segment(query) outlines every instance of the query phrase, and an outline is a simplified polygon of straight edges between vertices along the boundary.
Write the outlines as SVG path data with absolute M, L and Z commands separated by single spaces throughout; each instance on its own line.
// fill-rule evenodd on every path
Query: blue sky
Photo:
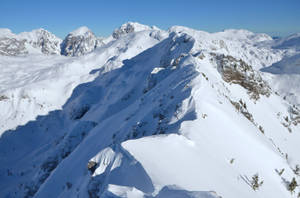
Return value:
M 0 28 L 8 28 L 17 33 L 42 27 L 54 33 L 62 38 L 69 32 L 81 26 L 86 25 L 97 35 L 102 36 L 108 36 L 116 28 L 128 21 L 134 21 L 149 25 L 156 25 L 164 30 L 173 25 L 180 25 L 211 32 L 220 31 L 231 28 L 241 28 L 250 30 L 256 32 L 263 32 L 273 35 L 278 35 L 283 36 L 297 32 L 300 32 L 300 0 L 86 0 L 84 1 L 74 0 L 0 0 Z

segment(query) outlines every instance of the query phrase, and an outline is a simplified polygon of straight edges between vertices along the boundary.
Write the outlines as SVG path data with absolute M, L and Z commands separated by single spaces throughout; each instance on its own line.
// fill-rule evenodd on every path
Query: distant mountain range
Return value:
M 52 54 L 58 54 L 66 56 L 80 56 L 89 53 L 99 47 L 113 39 L 118 39 L 122 35 L 132 32 L 137 31 L 151 29 L 159 29 L 155 27 L 151 27 L 137 23 L 129 22 L 114 30 L 111 36 L 107 38 L 98 37 L 86 26 L 81 27 L 71 32 L 62 40 L 50 32 L 44 29 L 37 29 L 30 32 L 24 32 L 17 34 L 12 33 L 11 30 L 4 28 L 0 28 L 0 55 L 15 56 L 35 53 Z M 295 46 L 299 47 L 300 34 L 296 34 L 282 38 L 277 37 L 273 38 L 262 34 L 256 39 L 269 40 L 273 48 L 281 49 L 294 47 Z
M 11 30 L 4 28 L 0 29 L 0 55 L 14 56 L 21 55 L 36 53 L 51 54 L 58 54 L 66 56 L 80 56 L 86 54 L 103 45 L 105 41 L 109 41 L 113 38 L 114 39 L 118 39 L 121 35 L 135 31 L 150 28 L 150 27 L 143 25 L 135 23 L 129 22 L 114 31 L 111 38 L 104 39 L 96 36 L 90 29 L 85 26 L 79 28 L 69 33 L 63 41 L 50 32 L 44 29 L 37 29 L 30 32 L 23 32 L 19 34 L 15 34 L 11 32 Z

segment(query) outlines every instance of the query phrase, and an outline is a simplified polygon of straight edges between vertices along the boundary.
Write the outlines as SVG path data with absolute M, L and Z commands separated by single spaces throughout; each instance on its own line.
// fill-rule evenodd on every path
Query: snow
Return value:
M 123 35 L 125 35 L 129 33 L 142 31 L 151 30 L 160 30 L 156 27 L 151 28 L 148 26 L 144 25 L 134 22 L 128 22 L 124 24 L 117 29 L 115 29 L 112 35 L 113 38 L 116 39 L 120 38 Z
M 185 27 L 179 26 L 173 26 L 167 31 L 179 33 L 183 32 L 188 34 L 195 38 L 196 42 L 193 48 L 192 52 L 198 52 L 199 50 L 222 54 L 226 55 L 230 55 L 238 59 L 242 59 L 247 63 L 253 66 L 257 70 L 270 65 L 280 60 L 283 56 L 283 52 L 276 50 L 264 45 L 260 45 L 263 41 L 263 43 L 267 40 L 271 39 L 268 35 L 267 39 L 265 34 L 260 34 L 252 33 L 248 31 L 244 30 L 226 30 L 222 32 L 210 33 L 196 30 Z
M 19 125 L 23 125 L 29 121 L 34 119 L 39 115 L 45 115 L 50 111 L 62 108 L 63 105 L 71 95 L 73 90 L 78 85 L 93 80 L 100 72 L 104 73 L 121 66 L 123 60 L 130 58 L 157 43 L 156 39 L 145 35 L 149 34 L 145 32 L 130 37 L 130 40 L 125 37 L 117 42 L 113 42 L 97 50 L 96 52 L 84 57 L 72 58 L 67 58 L 63 56 L 54 56 L 34 55 L 23 57 L 0 57 L 1 78 L 0 95 L 7 96 L 9 99 L 0 102 L 1 110 L 0 115 L 0 134 L 9 129 L 13 129 Z
M 300 47 L 300 33 L 296 33 L 284 38 L 282 38 L 275 42 L 273 45 L 274 48 L 283 49 L 292 49 L 292 50 L 294 49 L 298 51 L 300 50 L 299 45 Z
M 83 26 L 81 27 L 80 27 L 77 29 L 69 33 L 70 34 L 75 35 L 73 36 L 78 36 L 86 34 L 89 30 L 90 31 L 88 27 L 84 26 Z
M 282 60 L 273 64 L 269 67 L 265 68 L 262 69 L 262 71 L 271 73 L 276 74 L 300 74 L 300 54 L 296 54 L 296 55 L 282 59 Z
M 6 28 L 0 28 L 0 38 L 5 37 L 15 37 L 15 36 L 11 31 L 10 29 Z
M 216 33 L 210 33 L 179 26 L 175 26 L 166 31 L 135 23 L 126 23 L 116 31 L 117 35 L 106 38 L 101 46 L 80 57 L 68 57 L 56 55 L 32 54 L 20 57 L 0 56 L 0 130 L 1 134 L 0 143 L 0 194 L 6 197 L 96 197 L 163 198 L 173 197 L 195 198 L 270 197 L 279 198 L 298 197 L 299 187 L 292 193 L 287 190 L 287 186 L 294 176 L 300 182 L 294 168 L 300 164 L 299 150 L 300 126 L 297 122 L 297 109 L 290 99 L 283 100 L 284 89 L 290 88 L 296 98 L 300 95 L 297 88 L 298 76 L 294 58 L 286 59 L 287 50 L 271 48 L 272 39 L 264 34 L 253 33 L 246 30 L 227 30 Z M 245 75 L 244 84 L 235 79 L 225 80 L 222 65 L 226 56 L 232 73 Z M 251 97 L 251 85 L 266 82 L 268 94 L 259 93 L 257 98 Z M 252 187 L 252 178 L 257 173 L 262 184 L 256 191 Z M 278 65 L 281 71 L 276 74 L 262 72 Z M 242 71 L 242 64 L 248 64 L 249 68 Z M 77 33 L 85 32 L 85 28 L 80 28 Z M 87 168 L 92 161 L 95 168 Z M 282 175 L 277 173 L 284 169 Z
M 30 32 L 23 32 L 19 34 L 15 34 L 11 33 L 11 31 L 7 29 L 1 29 L 0 32 L 0 42 L 4 40 L 9 40 L 11 43 L 7 45 L 6 43 L 0 43 L 0 48 L 4 48 L 4 52 L 0 53 L 2 54 L 14 56 L 22 55 L 27 54 L 42 54 L 40 53 L 49 54 L 59 54 L 60 52 L 60 44 L 62 40 L 46 30 L 39 28 L 41 29 L 37 29 Z M 21 43 L 14 48 L 16 49 L 11 49 L 11 50 L 16 52 L 10 54 L 10 53 L 5 52 L 5 50 L 9 49 L 11 44 L 13 46 L 17 44 L 15 43 Z
M 135 32 L 137 32 L 146 30 L 150 30 L 153 28 L 148 27 L 150 26 L 145 25 L 135 22 L 128 22 L 124 24 L 119 28 L 121 29 L 125 29 L 129 27 L 127 26 L 129 26 L 133 27 Z M 159 30 L 158 28 L 154 26 L 154 29 Z

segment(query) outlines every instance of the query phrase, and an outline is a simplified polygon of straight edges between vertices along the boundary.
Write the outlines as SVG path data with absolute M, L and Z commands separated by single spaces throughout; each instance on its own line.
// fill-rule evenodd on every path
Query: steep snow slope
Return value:
M 163 32 L 156 31 L 145 31 L 130 35 L 124 37 L 113 41 L 103 46 L 87 56 L 75 58 L 69 58 L 62 56 L 41 56 L 11 57 L 0 57 L 0 68 L 2 72 L 0 74 L 0 110 L 0 134 L 9 129 L 11 129 L 35 119 L 39 115 L 44 115 L 53 110 L 60 109 L 70 96 L 74 88 L 79 84 L 93 80 L 99 73 L 104 73 L 121 66 L 124 59 L 130 58 L 159 42 L 157 38 L 151 35 L 157 33 L 163 37 Z
M 60 74 L 57 78 L 66 80 L 72 76 L 86 77 L 87 81 L 77 86 L 60 110 L 53 111 L 13 130 L 5 132 L 0 139 L 0 193 L 6 197 L 175 197 L 222 198 L 242 197 L 246 198 L 261 197 L 297 197 L 298 187 L 293 194 L 287 190 L 293 177 L 300 183 L 296 166 L 300 164 L 299 151 L 300 111 L 272 90 L 273 85 L 268 84 L 264 75 L 255 69 L 269 66 L 279 58 L 283 52 L 263 47 L 258 43 L 270 39 L 264 35 L 232 30 L 211 34 L 182 27 L 172 27 L 168 34 L 159 30 L 146 30 L 125 34 L 86 56 L 70 59 L 74 62 L 62 64 L 60 71 L 53 76 Z M 255 192 L 253 188 L 253 177 L 258 173 L 258 183 L 263 182 Z M 46 82 L 50 81 L 48 77 L 43 77 Z M 12 89 L 7 84 L 7 91 Z M 36 80 L 33 84 L 40 84 Z

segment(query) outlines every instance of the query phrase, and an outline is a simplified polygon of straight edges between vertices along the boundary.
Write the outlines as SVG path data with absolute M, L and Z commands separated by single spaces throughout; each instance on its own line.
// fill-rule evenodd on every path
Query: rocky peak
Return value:
M 93 32 L 88 28 L 85 26 L 83 26 L 69 33 L 65 39 L 63 41 L 61 45 L 61 54 L 67 56 L 78 56 L 83 55 L 92 51 L 99 46 L 103 45 L 103 43 L 101 39 L 97 38 Z
M 121 37 L 121 36 L 129 33 L 142 31 L 145 30 L 149 30 L 154 29 L 154 28 L 134 22 L 129 22 L 124 24 L 119 28 L 114 30 L 113 35 L 112 33 L 113 38 L 117 39 Z
M 41 29 L 37 29 L 30 32 L 25 32 L 21 33 L 18 35 L 22 40 L 26 40 L 26 42 L 35 48 L 40 49 L 42 53 L 47 54 L 60 54 L 60 45 L 62 41 L 62 40 L 50 32 L 44 29 L 40 28 Z

